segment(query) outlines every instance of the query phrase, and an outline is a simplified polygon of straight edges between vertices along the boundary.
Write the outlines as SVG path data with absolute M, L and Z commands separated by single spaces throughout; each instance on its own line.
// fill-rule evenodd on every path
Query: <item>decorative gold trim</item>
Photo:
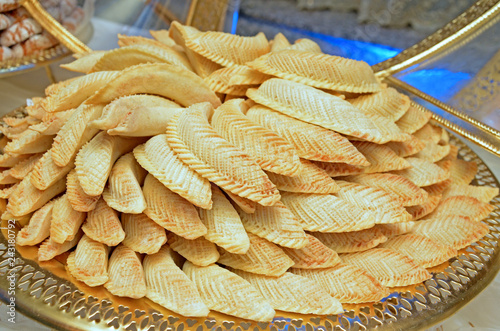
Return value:
M 39 22 L 41 26 L 57 39 L 62 44 L 74 53 L 78 54 L 82 54 L 87 53 L 93 51 L 72 34 L 68 31 L 60 24 L 49 14 L 46 12 L 37 0 L 20 0 L 20 4 Z
M 412 101 L 412 106 L 424 112 L 431 112 L 432 114 L 432 119 L 443 126 L 465 138 L 483 148 L 496 155 L 500 157 L 500 148 L 493 143 L 486 140 L 466 130 L 462 127 L 432 112 L 426 108 L 421 105 L 417 103 Z
M 193 20 L 196 8 L 198 4 L 198 0 L 191 0 L 189 8 L 188 13 L 185 24 L 188 25 L 192 25 Z
M 487 27 L 500 18 L 500 1 L 496 0 L 480 0 L 475 3 L 466 11 L 448 24 L 420 42 L 402 52 L 394 57 L 373 66 L 376 76 L 383 79 L 432 57 L 443 51 L 448 50 L 468 37 L 476 34 L 483 29 Z
M 472 118 L 465 114 L 457 110 L 437 99 L 410 85 L 396 78 L 391 76 L 392 77 L 386 77 L 384 81 L 392 85 L 405 90 L 426 101 L 440 108 L 458 118 L 472 125 L 483 132 L 495 136 L 496 138 L 500 138 L 500 131 L 497 130 L 477 120 Z
M 434 105 L 469 124 L 480 132 L 476 134 L 467 130 L 463 127 L 456 124 L 438 115 L 426 108 L 412 100 L 412 105 L 416 108 L 424 112 L 432 112 L 432 119 L 452 131 L 494 154 L 500 157 L 500 132 L 497 130 L 458 111 L 446 104 L 436 99 L 408 84 L 394 77 L 386 77 L 384 81 L 393 86 L 409 92 L 421 99 L 426 101 Z M 486 136 L 484 139 L 481 135 Z

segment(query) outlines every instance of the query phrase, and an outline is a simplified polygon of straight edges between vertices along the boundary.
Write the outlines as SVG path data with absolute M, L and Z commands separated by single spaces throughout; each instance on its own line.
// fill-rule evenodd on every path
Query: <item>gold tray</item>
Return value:
M 257 330 L 364 330 L 376 327 L 380 330 L 415 330 L 431 326 L 448 317 L 470 301 L 492 281 L 500 267 L 500 195 L 491 201 L 496 208 L 484 222 L 490 226 L 490 233 L 479 241 L 460 251 L 459 256 L 430 270 L 433 275 L 432 279 L 410 287 L 394 288 L 392 294 L 380 302 L 371 304 L 344 304 L 345 312 L 339 315 L 319 316 L 279 312 L 271 323 L 258 323 L 233 317 L 212 311 L 207 318 L 187 318 L 174 313 L 145 298 L 141 299 L 122 298 L 112 295 L 102 287 L 91 288 L 69 276 L 65 271 L 64 262 L 67 255 L 63 254 L 55 260 L 40 263 L 36 261 L 38 247 L 15 247 L 7 241 L 14 234 L 5 229 L 0 237 L 0 299 L 8 303 L 10 299 L 9 290 L 14 290 L 17 311 L 58 330 L 106 330 L 113 329 L 136 330 Z M 499 187 L 499 183 L 490 170 L 477 155 L 455 136 L 451 136 L 451 142 L 459 147 L 459 157 L 478 163 L 478 171 L 474 184 Z M 9 284 L 8 275 L 16 275 L 15 283 Z M 4 223 L 2 227 L 10 227 Z

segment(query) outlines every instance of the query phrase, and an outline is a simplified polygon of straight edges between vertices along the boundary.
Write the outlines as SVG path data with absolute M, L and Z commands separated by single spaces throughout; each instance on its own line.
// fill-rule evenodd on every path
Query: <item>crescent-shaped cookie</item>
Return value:
M 168 98 L 181 105 L 186 107 L 200 102 L 210 102 L 214 108 L 220 106 L 220 100 L 216 95 L 199 76 L 190 71 L 174 65 L 163 63 L 151 63 L 149 64 L 142 64 L 129 67 L 119 72 L 116 77 L 92 95 L 86 102 L 88 104 L 106 104 L 119 97 L 135 94 L 150 94 L 159 95 Z
M 365 62 L 340 57 L 321 53 L 291 49 L 286 49 L 276 52 L 272 52 L 264 55 L 252 62 L 247 63 L 248 66 L 264 73 L 311 86 L 325 89 L 358 93 L 375 92 L 380 91 L 380 85 L 369 65 Z
M 167 127 L 168 142 L 179 159 L 202 176 L 226 190 L 264 205 L 273 205 L 279 200 L 280 196 L 278 191 L 274 185 L 252 157 L 223 138 L 209 125 L 207 115 L 212 110 L 210 104 L 202 103 L 191 107 L 176 115 Z

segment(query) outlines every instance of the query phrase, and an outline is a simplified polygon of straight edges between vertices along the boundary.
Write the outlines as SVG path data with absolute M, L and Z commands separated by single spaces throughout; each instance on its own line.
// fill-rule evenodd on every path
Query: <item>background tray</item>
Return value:
M 67 48 L 60 44 L 55 45 L 55 46 L 18 59 L 13 59 L 6 61 L 0 61 L 0 78 L 2 78 L 26 72 L 31 70 L 40 68 L 49 65 L 62 59 L 72 54 Z M 89 19 L 86 24 L 80 27 L 75 35 L 82 41 L 86 43 L 89 42 L 93 34 L 93 26 Z

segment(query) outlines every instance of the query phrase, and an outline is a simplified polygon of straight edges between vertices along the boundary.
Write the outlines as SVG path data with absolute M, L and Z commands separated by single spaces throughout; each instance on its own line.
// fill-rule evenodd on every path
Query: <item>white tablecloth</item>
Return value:
M 500 275 L 497 275 L 494 281 L 481 293 L 468 304 L 451 317 L 428 330 L 450 331 L 467 330 L 500 330 L 500 306 L 498 302 L 500 297 Z M 43 96 L 45 87 L 51 83 L 44 70 L 40 69 L 0 80 L 0 115 L 7 113 L 15 108 L 24 104 L 26 99 L 35 96 Z M 117 33 L 138 34 L 133 28 L 100 19 L 94 17 L 92 21 L 94 28 L 94 34 L 88 45 L 95 50 L 104 50 L 117 47 Z M 0 330 L 27 330 L 34 331 L 50 329 L 39 323 L 21 315 L 17 315 L 17 321 L 15 325 L 7 322 L 6 305 L 0 304 Z M 493 155 L 470 143 L 466 142 L 485 162 L 492 170 L 497 178 L 500 178 L 500 158 Z M 57 81 L 72 77 L 73 73 L 60 69 L 57 65 L 73 60 L 69 57 L 56 64 L 51 65 Z

